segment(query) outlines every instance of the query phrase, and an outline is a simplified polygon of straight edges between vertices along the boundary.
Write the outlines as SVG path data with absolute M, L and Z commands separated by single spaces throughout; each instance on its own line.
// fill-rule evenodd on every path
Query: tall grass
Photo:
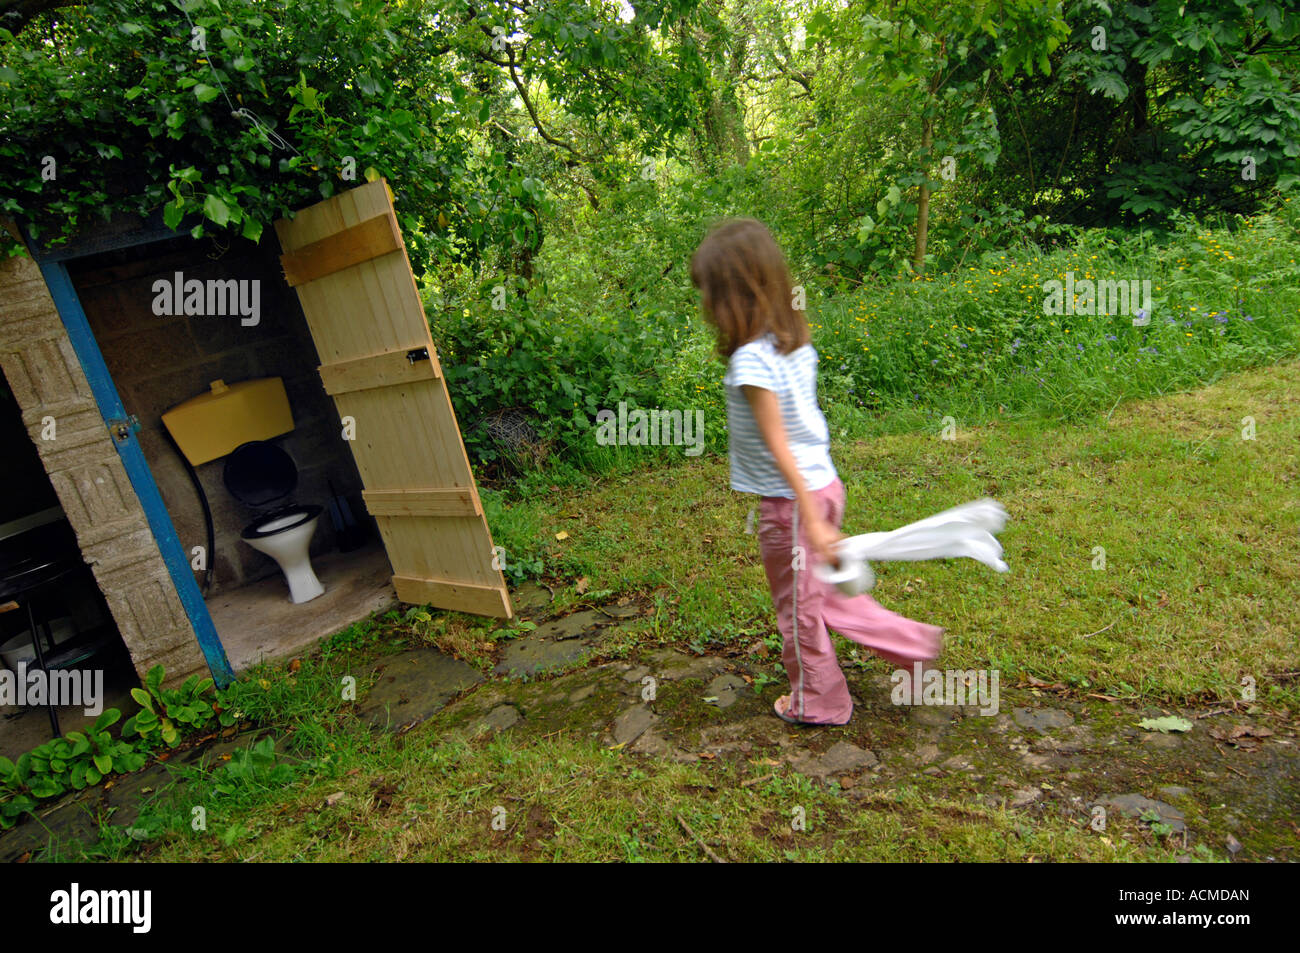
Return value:
M 1185 219 L 1167 234 L 1058 228 L 1049 245 L 1026 244 L 990 253 L 953 273 L 896 277 L 846 291 L 810 279 L 804 284 L 814 343 L 821 356 L 819 391 L 833 426 L 843 437 L 909 431 L 950 413 L 969 422 L 997 413 L 1067 419 L 1110 408 L 1128 398 L 1153 396 L 1210 382 L 1227 372 L 1272 362 L 1300 352 L 1300 206 L 1284 200 L 1273 213 L 1207 224 Z M 530 490 L 547 487 L 555 478 L 527 476 L 536 466 L 568 482 L 582 472 L 622 472 L 652 457 L 662 463 L 683 458 L 680 448 L 601 447 L 595 441 L 596 412 L 625 402 L 631 407 L 704 411 L 707 449 L 726 453 L 723 371 L 681 261 L 656 267 L 631 298 L 621 286 L 597 295 L 589 262 L 580 271 L 558 261 L 543 260 L 533 289 L 504 310 L 492 309 L 486 283 L 440 285 L 430 312 L 469 450 L 490 478 L 504 476 Z M 1046 314 L 1044 282 L 1078 280 L 1150 280 L 1153 305 L 1148 325 L 1135 326 L 1131 315 Z M 501 408 L 516 408 L 530 419 L 546 451 L 527 466 L 495 467 L 500 457 L 479 424 Z
M 901 281 L 823 302 L 813 319 L 814 341 L 822 355 L 823 392 L 831 403 L 877 411 L 922 405 L 949 412 L 979 413 L 998 407 L 1014 412 L 1035 412 L 1062 419 L 1113 406 L 1124 399 L 1180 390 L 1216 379 L 1225 372 L 1270 362 L 1300 351 L 1300 297 L 1296 216 L 1288 205 L 1285 211 L 1212 229 L 1188 221 L 1161 246 L 1142 235 L 1120 237 L 1100 232 L 1078 232 L 1071 246 L 1049 250 L 1033 247 L 990 254 L 961 273 Z M 1135 326 L 1131 315 L 1045 314 L 1043 283 L 1053 279 L 1064 282 L 1069 271 L 1077 280 L 1150 280 L 1153 305 L 1149 325 Z

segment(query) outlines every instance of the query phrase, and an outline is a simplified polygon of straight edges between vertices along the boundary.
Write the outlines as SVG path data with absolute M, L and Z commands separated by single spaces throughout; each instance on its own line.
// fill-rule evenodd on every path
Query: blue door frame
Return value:
M 223 688 L 234 680 L 234 673 L 193 573 L 185 550 L 180 541 L 134 431 L 129 425 L 115 432 L 113 440 L 132 486 L 140 502 L 153 535 L 214 681 Z M 38 245 L 25 234 L 74 350 L 86 376 L 106 428 L 114 421 L 127 421 L 128 416 L 91 328 L 68 271 L 66 261 L 90 253 L 87 249 L 78 253 L 74 247 L 43 255 Z M 121 248 L 177 236 L 175 232 L 150 229 L 113 242 L 112 248 Z M 109 250 L 99 243 L 93 251 Z

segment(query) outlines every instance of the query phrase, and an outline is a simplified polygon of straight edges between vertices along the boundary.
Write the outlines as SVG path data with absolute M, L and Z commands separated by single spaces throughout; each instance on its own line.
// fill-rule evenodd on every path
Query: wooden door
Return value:
M 386 181 L 371 182 L 299 211 L 294 219 L 276 221 L 286 279 L 296 290 L 322 363 L 318 371 L 339 412 L 341 439 L 347 417 L 354 423 L 354 438 L 349 441 L 364 486 L 363 497 L 368 511 L 375 517 L 394 570 L 393 584 L 401 601 L 505 618 L 512 615 L 507 589 L 494 559 L 493 545 L 395 215 Z

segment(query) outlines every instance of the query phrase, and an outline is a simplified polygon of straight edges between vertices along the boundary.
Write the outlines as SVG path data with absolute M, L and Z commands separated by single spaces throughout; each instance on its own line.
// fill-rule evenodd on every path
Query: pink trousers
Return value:
M 762 557 L 777 613 L 778 628 L 784 638 L 783 661 L 791 682 L 790 716 L 800 721 L 821 724 L 844 724 L 852 717 L 853 704 L 829 634 L 830 628 L 890 661 L 905 665 L 938 657 L 943 628 L 914 621 L 884 608 L 866 594 L 850 597 L 816 578 L 811 567 L 820 560 L 808 544 L 803 520 L 797 517 L 795 500 L 776 497 L 761 498 L 759 536 Z M 838 530 L 844 514 L 845 489 L 838 479 L 812 495 L 825 520 Z M 793 536 L 797 525 L 798 550 Z

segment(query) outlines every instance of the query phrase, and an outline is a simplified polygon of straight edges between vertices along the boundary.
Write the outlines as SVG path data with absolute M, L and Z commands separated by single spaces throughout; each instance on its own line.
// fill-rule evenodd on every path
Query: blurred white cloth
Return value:
M 876 532 L 845 538 L 835 545 L 841 563 L 838 569 L 827 564 L 817 564 L 813 570 L 819 579 L 834 585 L 846 595 L 857 595 L 872 588 L 875 578 L 868 561 L 910 561 L 964 557 L 974 559 L 1000 572 L 1007 572 L 1010 568 L 1002 558 L 1003 548 L 994 535 L 1005 527 L 1008 515 L 1003 506 L 990 497 L 958 506 L 889 532 Z

